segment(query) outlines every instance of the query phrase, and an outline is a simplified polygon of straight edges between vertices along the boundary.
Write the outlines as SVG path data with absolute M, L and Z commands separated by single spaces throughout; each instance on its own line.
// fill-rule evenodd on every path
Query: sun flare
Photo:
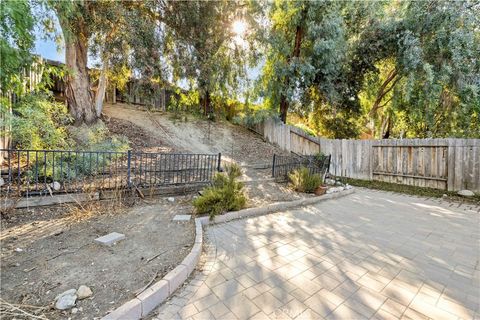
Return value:
M 243 36 L 247 28 L 247 26 L 245 22 L 241 20 L 237 20 L 233 22 L 232 27 L 233 32 L 238 36 Z

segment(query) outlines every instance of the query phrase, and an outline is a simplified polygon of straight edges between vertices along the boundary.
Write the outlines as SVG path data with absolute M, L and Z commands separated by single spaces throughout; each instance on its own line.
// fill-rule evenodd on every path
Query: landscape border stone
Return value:
M 198 218 L 205 227 L 205 225 L 223 223 L 233 220 L 250 217 L 268 214 L 300 206 L 310 205 L 316 203 L 320 201 L 331 199 L 335 199 L 341 197 L 351 194 L 355 192 L 354 188 L 345 190 L 334 193 L 309 198 L 290 201 L 280 202 L 274 203 L 261 207 L 244 209 L 242 210 L 230 212 L 216 217 L 212 220 L 209 219 L 209 217 L 204 217 Z
M 203 242 L 203 230 L 202 226 L 226 222 L 237 219 L 268 214 L 279 211 L 305 205 L 310 205 L 325 200 L 339 198 L 354 193 L 356 189 L 352 189 L 310 198 L 284 202 L 275 203 L 257 208 L 250 208 L 238 211 L 231 212 L 215 217 L 214 221 L 207 217 L 195 218 L 195 229 L 196 231 L 195 242 L 190 252 L 184 259 L 181 264 L 171 271 L 160 280 L 131 300 L 127 302 L 102 318 L 102 320 L 131 319 L 136 320 L 146 316 L 159 305 L 169 298 L 187 279 L 196 267 L 199 261 L 202 250 Z
M 102 318 L 102 320 L 127 319 L 140 319 L 148 314 L 157 306 L 163 302 L 180 287 L 194 270 L 200 258 L 203 241 L 203 230 L 201 222 L 198 218 L 194 220 L 196 233 L 195 238 L 195 242 L 190 252 L 179 265 L 168 273 L 163 278 L 131 300 L 127 302 Z

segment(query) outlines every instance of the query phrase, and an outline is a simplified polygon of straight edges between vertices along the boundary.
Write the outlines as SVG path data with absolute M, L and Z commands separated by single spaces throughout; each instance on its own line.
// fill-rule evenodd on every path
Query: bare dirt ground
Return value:
M 96 208 L 81 209 L 69 207 L 39 208 L 28 210 L 17 210 L 10 216 L 3 216 L 1 227 L 1 291 L 3 300 L 18 305 L 24 310 L 28 310 L 28 305 L 45 306 L 43 310 L 37 310 L 49 319 L 90 319 L 99 318 L 135 296 L 135 291 L 153 281 L 161 279 L 165 274 L 179 264 L 188 253 L 194 241 L 194 222 L 173 222 L 172 217 L 177 214 L 188 214 L 192 211 L 189 197 L 178 197 L 173 204 L 164 199 L 151 200 L 147 203 L 131 208 L 110 207 L 96 203 Z M 78 288 L 82 284 L 91 287 L 94 296 L 84 300 L 77 300 L 78 313 L 72 315 L 71 310 L 62 312 L 50 308 L 55 296 L 69 289 Z M 126 238 L 110 248 L 94 243 L 93 239 L 114 231 L 125 234 Z M 3 305 L 1 319 L 16 318 L 11 314 L 6 313 Z
M 210 153 L 222 153 L 222 157 L 226 160 L 232 159 L 241 165 L 247 165 L 263 163 L 271 163 L 272 159 L 274 153 L 281 154 L 285 153 L 276 147 L 263 141 L 261 137 L 245 128 L 240 126 L 235 125 L 223 120 L 218 120 L 214 122 L 196 118 L 192 116 L 188 116 L 186 122 L 184 117 L 180 120 L 174 120 L 169 113 L 154 112 L 142 111 L 137 108 L 121 104 L 107 105 L 104 110 L 106 115 L 112 119 L 119 119 L 124 121 L 128 121 L 143 129 L 162 141 L 167 145 L 175 150 L 187 152 Z
M 112 121 L 129 121 L 150 135 L 162 141 L 167 146 L 173 150 L 183 152 L 214 153 L 222 153 L 222 158 L 227 162 L 235 162 L 242 166 L 244 174 L 242 180 L 246 182 L 246 192 L 249 197 L 248 207 L 253 207 L 279 201 L 288 201 L 297 199 L 307 196 L 292 191 L 285 186 L 270 180 L 271 168 L 269 167 L 273 158 L 273 154 L 287 154 L 283 150 L 266 142 L 258 135 L 243 127 L 221 120 L 213 122 L 188 116 L 184 116 L 179 120 L 174 120 L 169 113 L 143 111 L 136 107 L 120 104 L 106 106 L 105 113 Z M 262 164 L 267 168 L 258 168 Z

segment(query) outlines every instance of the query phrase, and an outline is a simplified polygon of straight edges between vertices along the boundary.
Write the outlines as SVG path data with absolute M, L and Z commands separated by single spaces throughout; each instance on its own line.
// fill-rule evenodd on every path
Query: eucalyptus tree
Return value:
M 171 62 L 174 80 L 185 79 L 193 80 L 200 95 L 200 101 L 204 114 L 208 116 L 212 111 L 212 94 L 221 92 L 235 87 L 239 78 L 245 75 L 246 51 L 249 44 L 246 38 L 239 39 L 247 34 L 238 35 L 232 27 L 234 23 L 246 23 L 242 20 L 248 19 L 248 4 L 244 2 L 222 0 L 220 1 L 167 1 L 162 9 L 162 22 L 164 23 L 167 41 L 165 53 Z
M 355 137 L 369 124 L 375 137 L 406 136 L 432 137 L 452 135 L 476 136 L 480 134 L 479 85 L 479 1 L 420 1 L 347 2 L 319 1 L 311 2 L 278 1 L 266 4 L 270 25 L 267 37 L 266 61 L 259 86 L 262 90 L 267 105 L 278 110 L 284 123 L 289 110 L 309 117 L 311 126 L 323 135 L 333 137 Z
M 266 38 L 268 43 L 265 65 L 260 83 L 268 105 L 279 110 L 281 121 L 286 122 L 288 112 L 293 108 L 305 113 L 320 112 L 330 119 L 332 128 L 340 125 L 339 120 L 353 112 L 359 112 L 359 104 L 356 98 L 359 80 L 355 73 L 351 72 L 352 53 L 357 43 L 355 39 L 363 26 L 372 18 L 379 4 L 371 2 L 358 3 L 327 1 L 304 2 L 290 1 L 277 1 L 268 5 L 268 18 L 270 22 L 270 30 Z M 339 129 L 338 136 L 352 134 L 352 130 L 342 134 Z
M 361 95 L 367 120 L 374 121 L 371 127 L 375 137 L 386 138 L 392 135 L 402 137 L 480 136 L 480 55 L 479 11 L 480 7 L 478 2 L 425 1 L 421 2 L 412 1 L 389 5 L 387 17 L 367 27 L 360 41 L 363 45 L 357 53 L 356 66 L 366 62 L 372 67 L 364 70 L 364 81 Z
M 60 1 L 50 0 L 49 3 L 56 13 L 62 29 L 65 46 L 65 63 L 69 72 L 66 80 L 66 96 L 70 112 L 77 125 L 83 123 L 90 124 L 96 121 L 100 115 L 106 84 L 106 78 L 109 68 L 114 68 L 109 64 L 115 61 L 130 62 L 129 54 L 143 48 L 134 47 L 145 33 L 150 35 L 156 27 L 156 17 L 153 2 L 111 1 L 106 0 L 90 1 Z M 91 52 L 102 63 L 96 100 L 91 88 L 88 66 L 88 59 Z M 137 28 L 140 20 L 141 28 Z M 119 55 L 124 57 L 118 59 Z

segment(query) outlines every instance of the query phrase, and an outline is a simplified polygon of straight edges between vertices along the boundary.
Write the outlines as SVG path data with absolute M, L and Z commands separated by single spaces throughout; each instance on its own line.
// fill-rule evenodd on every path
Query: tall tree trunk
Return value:
M 302 18 L 299 24 L 296 28 L 294 48 L 293 49 L 292 54 L 287 60 L 287 64 L 290 64 L 292 57 L 297 59 L 300 55 L 300 50 L 304 32 L 303 24 L 306 17 L 306 8 L 304 8 L 302 12 Z M 289 103 L 285 93 L 286 92 L 282 92 L 280 99 L 280 118 L 282 122 L 286 123 L 289 106 Z M 287 76 L 284 82 L 286 88 L 288 88 L 290 84 L 290 78 Z
M 103 67 L 100 74 L 98 86 L 95 99 L 95 104 L 96 116 L 100 118 L 103 108 L 103 104 L 105 96 L 106 89 L 107 87 L 107 77 L 108 65 L 108 61 L 104 61 Z
M 88 47 L 88 31 L 86 23 L 81 17 L 73 21 L 65 17 L 61 6 L 57 10 L 65 41 L 65 61 L 68 71 L 65 93 L 70 113 L 74 119 L 76 125 L 81 125 L 82 123 L 91 124 L 97 120 L 93 98 L 93 94 L 90 87 L 90 80 L 87 67 Z
M 211 104 L 211 96 L 209 91 L 207 89 L 201 99 L 201 103 L 203 107 L 204 115 L 204 116 L 208 116 L 212 113 Z

